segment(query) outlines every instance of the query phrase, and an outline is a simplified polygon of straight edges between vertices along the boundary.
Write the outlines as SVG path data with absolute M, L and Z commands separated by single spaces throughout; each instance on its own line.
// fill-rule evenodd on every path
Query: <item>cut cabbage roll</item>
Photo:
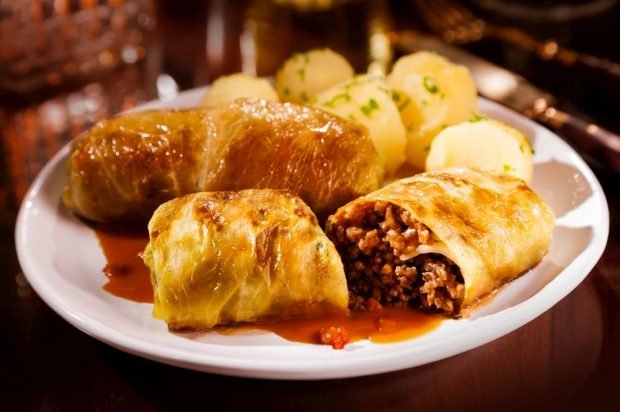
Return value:
M 498 289 L 537 264 L 548 253 L 554 226 L 554 214 L 545 201 L 521 180 L 508 175 L 492 174 L 464 168 L 459 168 L 421 174 L 395 182 L 366 196 L 357 199 L 342 207 L 327 220 L 326 233 L 335 244 L 344 262 L 352 309 L 369 310 L 382 306 L 415 307 L 453 317 L 467 316 L 470 312 Z
M 221 109 L 162 110 L 132 113 L 101 121 L 74 144 L 67 163 L 68 182 L 64 194 L 64 203 L 70 210 L 90 220 L 105 223 L 146 223 L 159 204 L 176 197 L 195 192 L 257 188 L 289 189 L 299 194 L 318 216 L 322 219 L 350 200 L 380 187 L 384 172 L 377 153 L 365 128 L 325 112 L 289 103 L 278 103 L 257 99 L 241 99 Z
M 207 192 L 192 194 L 166 202 L 157 209 L 148 225 L 150 240 L 143 254 L 143 260 L 150 270 L 154 293 L 153 316 L 166 321 L 171 330 L 188 329 L 206 329 L 225 324 L 277 320 L 326 314 L 347 312 L 348 300 L 346 281 L 341 260 L 334 246 L 321 229 L 315 216 L 299 197 L 288 191 L 263 189 L 232 192 Z

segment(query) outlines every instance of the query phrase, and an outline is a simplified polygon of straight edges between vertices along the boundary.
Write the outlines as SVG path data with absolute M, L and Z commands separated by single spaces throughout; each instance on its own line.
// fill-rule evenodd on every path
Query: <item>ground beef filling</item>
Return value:
M 407 211 L 385 201 L 359 205 L 348 213 L 340 215 L 339 220 L 333 221 L 335 229 L 330 234 L 336 244 L 343 259 L 348 283 L 351 309 L 364 310 L 374 310 L 382 306 L 401 307 L 410 306 L 453 315 L 457 313 L 464 294 L 463 278 L 459 268 L 449 259 L 439 254 L 423 254 L 412 257 L 420 244 L 429 244 L 433 242 L 429 228 L 411 217 Z

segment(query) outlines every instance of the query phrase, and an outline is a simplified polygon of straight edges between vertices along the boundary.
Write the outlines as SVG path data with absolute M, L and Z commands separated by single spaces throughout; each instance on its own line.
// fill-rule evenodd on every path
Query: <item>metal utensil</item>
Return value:
M 501 26 L 490 24 L 478 17 L 469 9 L 454 0 L 411 0 L 414 6 L 430 30 L 448 43 L 465 44 L 477 41 L 483 38 L 492 38 L 535 54 L 543 60 L 557 62 L 566 67 L 584 70 L 594 76 L 602 76 L 620 85 L 620 65 L 610 60 L 564 48 L 552 39 L 542 41 L 515 27 Z
M 595 124 L 589 123 L 560 110 L 555 107 L 555 100 L 552 95 L 534 86 L 520 76 L 461 49 L 446 44 L 434 37 L 406 31 L 395 34 L 393 41 L 395 48 L 407 53 L 423 50 L 433 50 L 454 62 L 467 66 L 473 77 L 480 95 L 500 103 L 537 121 L 555 131 L 582 151 L 598 161 L 607 165 L 616 171 L 620 171 L 620 136 Z

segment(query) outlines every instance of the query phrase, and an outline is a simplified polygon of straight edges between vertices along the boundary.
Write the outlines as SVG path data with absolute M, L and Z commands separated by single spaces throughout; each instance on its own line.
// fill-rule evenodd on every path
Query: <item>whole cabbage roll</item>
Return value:
M 95 222 L 106 223 L 146 223 L 157 207 L 164 202 L 184 194 L 196 192 L 207 183 L 207 171 L 205 158 L 208 130 L 205 126 L 211 116 L 207 109 L 190 110 L 161 110 L 127 114 L 100 121 L 74 143 L 66 167 L 68 179 L 63 196 L 64 204 L 75 213 Z
M 235 192 L 207 192 L 192 194 L 166 202 L 157 209 L 148 225 L 150 240 L 143 254 L 143 260 L 150 270 L 154 294 L 153 316 L 166 321 L 171 330 L 212 328 L 217 325 L 246 322 L 259 322 L 333 313 L 346 313 L 348 305 L 347 285 L 341 260 L 334 246 L 319 227 L 315 216 L 299 197 L 286 190 L 251 189 Z
M 289 189 L 299 194 L 318 216 L 322 219 L 350 200 L 380 187 L 384 172 L 377 153 L 365 128 L 325 112 L 289 103 L 282 104 L 256 99 L 241 99 L 221 109 L 159 110 L 126 114 L 99 122 L 74 144 L 66 166 L 69 178 L 63 197 L 65 205 L 75 213 L 93 221 L 104 223 L 146 223 L 159 204 L 176 197 L 195 192 L 257 188 Z
M 366 196 L 357 199 L 342 207 L 327 220 L 326 233 L 335 244 L 343 260 L 347 277 L 351 309 L 372 310 L 380 306 L 415 307 L 453 317 L 467 316 L 470 312 L 498 289 L 537 264 L 548 253 L 554 226 L 554 216 L 549 206 L 521 180 L 507 175 L 494 175 L 470 169 L 460 168 L 421 174 L 395 182 Z

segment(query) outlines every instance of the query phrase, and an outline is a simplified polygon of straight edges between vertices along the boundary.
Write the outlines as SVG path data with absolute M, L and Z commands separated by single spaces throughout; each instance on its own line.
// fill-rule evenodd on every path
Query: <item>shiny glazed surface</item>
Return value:
M 152 110 L 145 113 L 124 114 L 100 121 L 75 142 L 66 166 L 69 176 L 63 198 L 65 205 L 76 213 L 90 220 L 112 224 L 145 224 L 159 204 L 179 196 L 202 191 L 235 190 L 254 188 L 290 189 L 298 193 L 311 207 L 322 221 L 341 204 L 378 188 L 383 179 L 383 167 L 365 128 L 349 121 L 321 111 L 288 103 L 284 104 L 254 99 L 243 99 L 219 109 Z

